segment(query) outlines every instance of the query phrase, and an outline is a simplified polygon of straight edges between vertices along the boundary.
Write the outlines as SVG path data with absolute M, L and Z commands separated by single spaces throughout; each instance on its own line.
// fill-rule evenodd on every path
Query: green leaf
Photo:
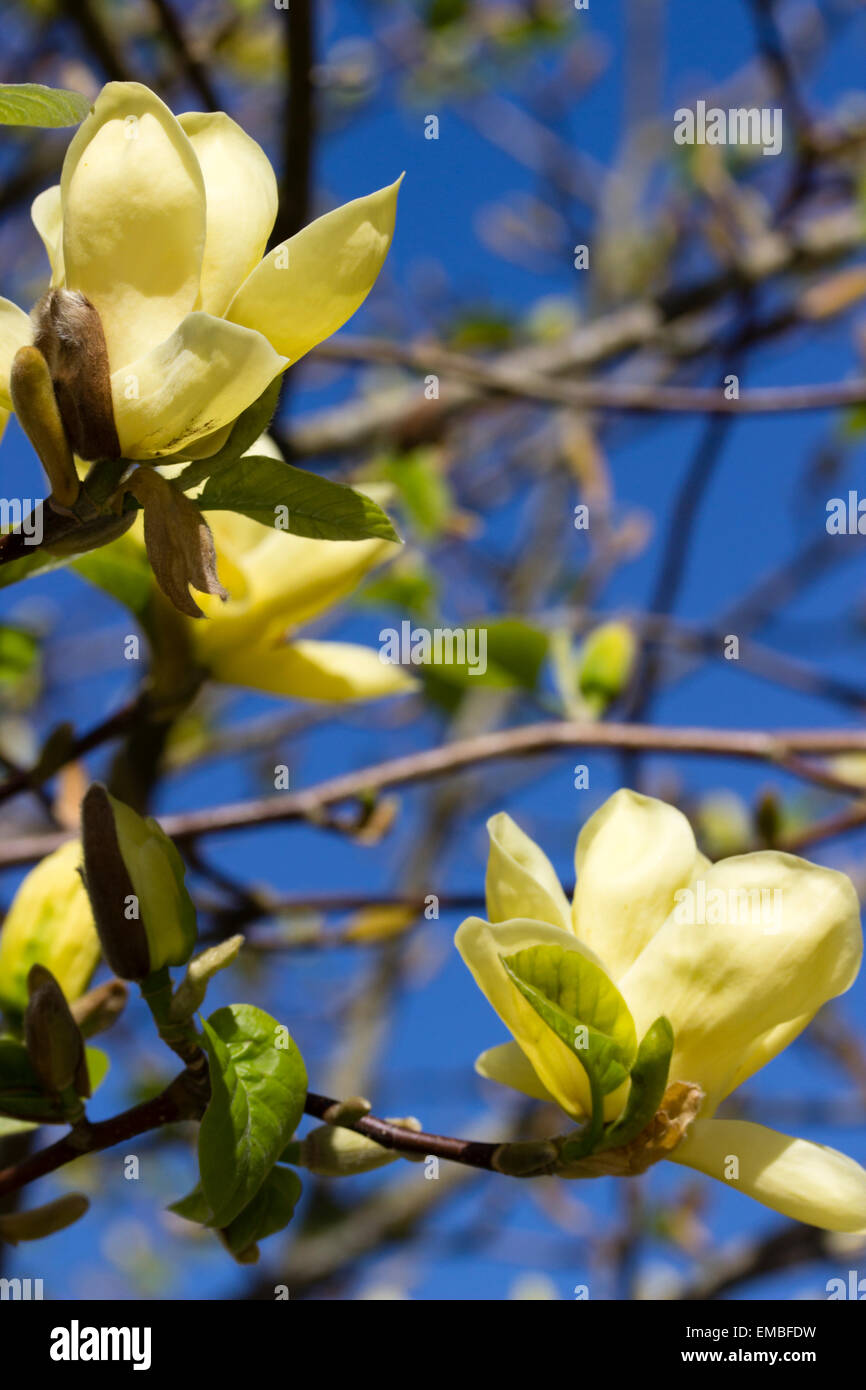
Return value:
M 217 1010 L 204 1025 L 205 1044 L 210 1062 L 211 1099 L 201 1124 L 199 1138 L 199 1162 L 202 1190 L 212 1214 L 211 1225 L 227 1227 L 253 1199 L 294 1133 L 303 1112 L 307 1083 L 306 1071 L 300 1053 L 289 1035 L 267 1013 L 251 1005 L 233 1005 Z
M 199 1183 L 187 1196 L 169 1205 L 168 1209 L 183 1218 L 195 1223 L 207 1226 L 212 1223 L 212 1213 Z
M 291 1221 L 302 1190 L 302 1185 L 298 1174 L 291 1169 L 278 1167 L 272 1170 L 253 1200 L 222 1232 L 224 1242 L 232 1255 L 240 1255 L 262 1240 L 285 1229 Z
M 88 98 L 76 92 L 52 88 L 39 84 L 0 84 L 0 124 L 19 126 L 47 128 L 67 127 L 79 124 L 88 114 L 91 108 L 91 103 Z
M 556 945 L 543 944 L 526 948 L 502 960 L 517 984 L 530 987 L 574 1021 L 610 1038 L 623 1065 L 629 1071 L 637 1054 L 637 1043 L 633 1019 L 622 996 L 602 968 L 581 952 Z
M 23 628 L 2 624 L 0 628 L 0 683 L 14 685 L 34 670 L 39 650 L 38 640 L 33 633 Z
M 67 562 L 65 557 L 54 555 L 44 549 L 34 548 L 32 552 L 0 566 L 0 589 L 12 586 L 24 579 L 62 567 Z
M 604 1130 L 601 1142 L 596 1147 L 596 1151 L 621 1147 L 627 1144 L 641 1132 L 656 1114 L 665 1092 L 674 1042 L 673 1028 L 667 1018 L 661 1015 L 650 1027 L 641 1042 L 631 1074 L 631 1087 L 625 1109 L 619 1118 Z
M 251 448 L 266 430 L 276 410 L 282 383 L 282 374 L 272 381 L 259 398 L 238 417 L 225 444 L 209 458 L 193 461 L 180 473 L 175 481 L 182 490 L 186 491 L 202 482 L 205 478 L 214 477 L 236 461 Z
M 399 539 L 387 515 L 372 499 L 346 486 L 266 456 L 249 456 L 237 461 L 208 482 L 197 500 L 202 510 L 229 510 L 241 513 L 270 527 L 287 511 L 284 528 L 294 534 L 316 539 L 335 540 L 355 540 L 378 538 L 395 541 Z
M 121 603 L 134 614 L 141 614 L 149 602 L 153 592 L 153 576 L 143 548 L 128 535 L 119 538 L 98 550 L 91 551 L 74 560 L 71 566 L 81 577 Z
M 476 660 L 475 668 L 467 662 L 445 662 L 422 668 L 423 678 L 431 693 L 438 698 L 442 685 L 457 686 L 462 689 L 485 688 L 507 689 L 512 688 L 535 689 L 548 651 L 549 639 L 546 633 L 521 619 L 506 617 L 487 617 L 467 625 L 467 629 L 476 631 L 473 650 Z M 485 670 L 477 658 L 483 655 Z
M 603 1097 L 618 1088 L 627 1078 L 637 1050 L 634 1022 L 624 1000 L 602 969 L 581 953 L 555 945 L 536 945 L 502 958 L 502 964 L 512 981 L 542 1019 L 579 1059 L 589 1079 L 592 1101 L 592 1115 L 589 1123 L 578 1139 L 569 1144 L 568 1158 L 577 1158 L 591 1151 L 601 1138 L 603 1122 Z
M 417 448 L 408 452 L 391 456 L 385 460 L 382 469 L 383 476 L 396 485 L 404 505 L 419 534 L 426 539 L 432 539 L 440 534 L 453 509 L 453 498 L 447 481 L 438 465 L 441 451 L 429 448 Z

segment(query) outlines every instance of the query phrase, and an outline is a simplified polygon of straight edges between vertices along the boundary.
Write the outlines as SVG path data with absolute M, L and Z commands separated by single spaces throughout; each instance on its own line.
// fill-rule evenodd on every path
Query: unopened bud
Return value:
M 625 622 L 613 621 L 601 625 L 588 635 L 578 656 L 578 682 L 581 695 L 594 710 L 601 712 L 623 692 L 631 676 L 636 654 L 636 640 L 632 630 Z
M 100 956 L 100 946 L 89 901 L 79 871 L 82 858 L 81 843 L 76 840 L 63 845 L 40 862 L 24 879 L 15 894 L 0 931 L 0 1005 L 16 1023 L 20 1020 L 28 1001 L 27 979 L 31 966 L 38 963 L 50 970 L 69 1000 L 76 1000 L 86 989 Z
M 369 1137 L 351 1130 L 326 1124 L 314 1129 L 300 1142 L 297 1163 L 315 1174 L 328 1177 L 349 1176 L 372 1171 L 387 1165 L 401 1157 L 400 1153 L 385 1148 Z M 416 1133 L 421 1131 L 421 1123 L 414 1117 L 388 1119 L 387 1123 Z
M 102 947 L 109 965 L 121 979 L 141 980 L 164 967 L 184 964 L 190 957 L 196 941 L 196 911 L 184 883 L 184 866 L 179 852 L 154 819 L 145 819 L 109 794 L 101 784 L 92 785 L 82 802 L 82 835 L 86 884 Z
M 174 994 L 170 1009 L 170 1016 L 173 1021 L 181 1021 L 191 1018 L 204 1001 L 208 984 L 215 974 L 233 963 L 244 941 L 243 935 L 238 934 L 206 950 L 190 962 L 183 979 Z
M 66 435 L 74 452 L 84 461 L 120 458 L 121 450 L 114 420 L 109 362 L 102 323 L 96 308 L 82 293 L 52 288 L 33 310 L 34 342 L 47 361 Z
M 128 989 L 120 979 L 112 979 L 91 990 L 79 999 L 70 1004 L 70 1010 L 84 1037 L 89 1038 L 112 1027 L 125 1009 L 128 999 Z
M 51 972 L 40 965 L 33 965 L 28 976 L 29 1001 L 24 1014 L 24 1036 L 27 1052 L 34 1071 L 45 1091 L 52 1095 L 61 1095 L 73 1086 L 79 1096 L 90 1096 L 90 1087 L 83 1038 L 61 989 Z
M 90 1205 L 89 1199 L 82 1193 L 67 1193 L 51 1202 L 35 1208 L 0 1215 L 0 1243 L 5 1242 L 14 1246 L 20 1242 L 40 1239 L 56 1233 L 68 1227 L 85 1215 Z
M 59 407 L 47 361 L 36 346 L 26 346 L 19 349 L 14 358 L 10 373 L 10 394 L 19 421 L 41 461 L 50 484 L 52 499 L 63 509 L 71 508 L 79 497 L 80 483 Z

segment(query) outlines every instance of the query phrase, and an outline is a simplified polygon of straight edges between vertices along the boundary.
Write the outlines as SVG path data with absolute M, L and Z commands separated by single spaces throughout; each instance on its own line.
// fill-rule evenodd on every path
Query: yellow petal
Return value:
M 261 147 L 223 112 L 211 113 L 186 113 L 178 117 L 178 122 L 190 140 L 202 170 L 206 192 L 207 228 L 198 307 L 209 313 L 222 316 L 237 290 L 262 258 L 276 217 L 278 202 L 277 182 L 270 163 Z
M 826 1230 L 866 1234 L 866 1171 L 850 1157 L 831 1148 L 786 1135 L 756 1123 L 741 1121 L 697 1118 L 684 1141 L 671 1155 L 672 1160 L 713 1177 L 788 1217 Z M 733 1159 L 738 1161 L 738 1177 L 725 1176 L 735 1171 Z
M 577 881 L 574 902 L 574 923 L 577 936 L 597 953 L 613 981 L 617 983 L 661 926 L 673 906 L 675 892 L 689 883 L 700 860 L 690 825 L 679 809 L 624 788 L 609 798 L 586 823 L 578 838 L 575 858 Z
M 63 251 L 67 287 L 87 294 L 101 315 L 113 372 L 164 341 L 196 303 L 205 239 L 205 193 L 203 177 L 191 143 L 168 108 L 154 93 L 138 83 L 114 83 L 107 84 L 68 148 L 61 177 L 63 212 Z
M 78 870 L 82 860 L 81 843 L 75 840 L 66 843 L 44 859 L 28 873 L 18 888 L 0 931 L 0 1004 L 16 1013 L 22 1013 L 27 1001 L 27 976 L 32 965 L 38 963 L 49 969 L 60 984 L 68 1000 L 76 1000 L 87 987 L 100 956 L 100 946 L 88 898 Z
M 633 1014 L 640 1036 L 660 1012 L 669 1018 L 676 1036 L 671 1079 L 697 1082 L 707 1094 L 702 1114 L 709 1116 L 731 1088 L 783 1048 L 824 1002 L 847 989 L 857 974 L 863 949 L 857 895 L 846 875 L 773 850 L 722 860 L 703 874 L 705 906 L 698 897 L 680 903 L 618 985 Z M 703 922 L 686 920 L 690 906 Z
M 379 274 L 392 239 L 399 182 L 348 203 L 323 216 L 268 253 L 237 292 L 226 317 L 265 334 L 276 349 L 294 363 L 317 344 L 336 332 L 363 303 Z
M 115 420 L 123 454 L 129 458 L 152 458 L 174 452 L 231 422 L 251 404 L 286 364 L 262 336 L 199 311 L 188 315 L 166 341 L 112 374 L 111 385 Z
M 8 411 L 0 408 L 0 441 L 2 441 L 8 422 L 11 417 L 11 413 Z
M 415 682 L 401 668 L 381 662 L 378 652 L 370 648 L 347 643 L 308 641 L 304 640 L 277 647 L 264 644 L 243 646 L 227 651 L 211 669 L 214 678 L 228 684 L 235 684 L 294 698 L 333 701 L 379 698 L 384 696 L 407 693 L 415 688 Z
M 481 1076 L 514 1089 L 530 1098 L 556 1104 L 554 1098 L 543 1085 L 529 1060 L 516 1042 L 508 1042 L 484 1051 L 476 1060 L 475 1070 Z
M 59 184 L 50 187 L 38 195 L 31 206 L 31 218 L 34 226 L 44 244 L 51 266 L 52 274 L 50 283 L 52 287 L 64 286 L 63 239 L 63 223 L 61 189 Z
M 581 1119 L 591 1112 L 590 1088 L 584 1068 L 576 1056 L 543 1021 L 509 978 L 501 963 L 501 957 L 538 944 L 557 944 L 570 951 L 577 951 L 600 964 L 592 952 L 575 940 L 571 932 L 543 922 L 521 919 L 492 925 L 478 918 L 470 918 L 461 925 L 455 936 L 455 944 L 479 987 L 512 1034 L 545 1089 L 566 1112 Z M 606 1109 L 614 1104 L 615 1096 L 606 1097 Z
M 19 348 L 32 343 L 32 325 L 28 315 L 10 301 L 0 298 L 0 408 L 11 411 L 12 403 L 9 388 L 10 373 L 12 362 Z
M 539 846 L 505 813 L 499 813 L 487 821 L 490 845 L 486 877 L 486 897 L 489 920 L 495 923 L 517 918 L 544 921 L 571 931 L 570 905 L 551 863 Z
M 393 558 L 401 549 L 397 544 L 376 538 L 354 542 L 325 541 L 301 537 L 268 527 L 236 513 L 207 513 L 217 551 L 218 567 L 224 554 L 244 575 L 246 583 L 245 603 L 230 602 L 213 615 L 214 622 L 198 625 L 196 636 L 197 649 L 206 664 L 250 641 L 276 644 L 292 629 L 327 609 L 355 589 L 368 570 Z

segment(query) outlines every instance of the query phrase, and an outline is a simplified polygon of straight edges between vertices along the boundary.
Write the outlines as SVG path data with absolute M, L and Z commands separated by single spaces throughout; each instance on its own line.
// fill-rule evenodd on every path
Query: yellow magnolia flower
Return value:
M 109 83 L 67 148 L 60 184 L 37 196 L 31 214 L 51 261 L 53 287 L 83 293 L 99 311 L 108 351 L 114 419 L 123 457 L 149 460 L 169 454 L 207 457 L 223 444 L 234 421 L 282 370 L 341 327 L 366 298 L 378 275 L 392 239 L 398 183 L 335 209 L 264 255 L 277 210 L 277 185 L 270 163 L 259 145 L 224 113 L 188 113 L 176 118 L 155 94 L 138 83 Z M 0 414 L 11 409 L 10 370 L 16 351 L 34 340 L 31 319 L 13 303 L 0 299 Z
M 230 597 L 226 603 L 206 594 L 199 599 L 208 621 L 182 618 L 197 662 L 217 681 L 302 699 L 333 700 L 373 698 L 412 690 L 415 682 L 402 668 L 382 662 L 376 650 L 352 643 L 304 639 L 291 635 L 299 626 L 324 613 L 352 591 L 370 569 L 392 558 L 401 548 L 395 543 L 376 538 L 359 541 L 322 541 L 298 536 L 272 528 L 234 512 L 205 513 L 214 537 L 219 575 Z
M 86 990 L 100 957 L 100 946 L 89 901 L 79 871 L 82 860 L 81 843 L 75 840 L 63 845 L 40 862 L 21 882 L 0 930 L 0 1006 L 14 1016 L 22 1014 L 28 1001 L 27 978 L 32 965 L 39 964 L 50 970 L 71 1003 Z
M 624 789 L 610 798 L 585 824 L 576 846 L 577 887 L 570 904 L 545 853 L 504 813 L 492 818 L 486 887 L 489 921 L 471 918 L 458 929 L 456 943 L 472 975 L 516 1040 L 483 1053 L 475 1066 L 481 1074 L 537 1098 L 555 1102 L 574 1118 L 586 1122 L 592 1110 L 589 1076 L 577 1054 L 539 1015 L 502 965 L 502 958 L 538 946 L 560 948 L 542 953 L 547 961 L 582 957 L 614 983 L 633 1021 L 632 1035 L 641 1038 L 660 1015 L 668 1018 L 675 1038 L 668 1078 L 702 1088 L 704 1102 L 681 1143 L 665 1156 L 727 1183 L 790 1217 L 829 1230 L 866 1233 L 866 1171 L 844 1153 L 749 1122 L 714 1118 L 721 1101 L 796 1038 L 826 1001 L 850 988 L 861 963 L 862 939 L 857 895 L 846 875 L 773 850 L 710 863 L 698 852 L 688 821 L 676 808 Z M 604 1098 L 606 1120 L 621 1116 L 630 1091 L 627 1080 Z

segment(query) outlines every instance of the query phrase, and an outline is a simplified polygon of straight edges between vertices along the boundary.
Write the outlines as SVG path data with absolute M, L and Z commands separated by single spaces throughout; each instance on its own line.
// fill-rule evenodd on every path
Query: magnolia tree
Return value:
M 863 382 L 740 390 L 743 355 L 765 336 L 846 313 L 866 286 L 861 270 L 822 270 L 858 246 L 849 205 L 797 220 L 823 167 L 855 182 L 862 130 L 804 116 L 779 31 L 762 33 L 767 72 L 786 97 L 768 121 L 718 120 L 714 106 L 674 111 L 655 144 L 690 155 L 639 251 L 622 171 L 599 206 L 599 312 L 578 324 L 551 303 L 535 344 L 513 345 L 481 312 L 448 338 L 332 338 L 375 290 L 400 223 L 398 163 L 388 184 L 313 218 L 289 210 L 262 145 L 222 110 L 178 113 L 142 82 L 114 79 L 91 97 L 31 83 L 0 87 L 0 115 L 11 141 L 28 128 L 75 127 L 57 181 L 34 197 L 31 220 L 47 251 L 50 282 L 33 304 L 0 300 L 0 420 L 15 418 L 44 470 L 46 496 L 0 536 L 0 580 L 13 587 L 65 569 L 81 594 L 108 597 L 135 630 L 122 640 L 147 669 L 131 699 L 83 731 L 59 724 L 32 759 L 10 755 L 0 798 L 32 800 L 44 819 L 7 827 L 0 863 L 27 867 L 0 928 L 0 1244 L 36 1241 L 98 1216 L 98 1192 L 42 1193 L 43 1180 L 155 1138 L 196 1143 L 197 1181 L 168 1204 L 176 1224 L 202 1228 L 242 1265 L 290 1224 L 306 1185 L 373 1224 L 358 1244 L 349 1214 L 299 1283 L 312 1286 L 411 1226 L 441 1194 L 427 1179 L 486 1171 L 497 1195 L 520 1178 L 592 1205 L 592 1180 L 611 1178 L 628 1189 L 660 1160 L 708 1177 L 811 1231 L 807 1259 L 866 1240 L 866 1170 L 846 1152 L 781 1129 L 739 1101 L 740 1089 L 810 1028 L 862 1085 L 863 1053 L 829 1003 L 855 983 L 863 953 L 855 863 L 829 868 L 800 854 L 863 823 L 863 732 L 855 729 L 710 728 L 648 722 L 667 652 L 688 666 L 713 653 L 805 694 L 863 708 L 861 690 L 749 640 L 749 627 L 824 560 L 832 529 L 719 623 L 679 629 L 670 617 L 683 579 L 687 535 L 730 419 L 739 413 L 846 407 L 864 400 Z M 442 913 L 455 916 L 455 950 L 508 1035 L 476 1058 L 458 1011 L 448 1018 L 449 1056 L 524 1099 L 466 1137 L 427 1131 L 416 1116 L 378 1118 L 374 1032 L 390 1008 L 411 941 Z M 676 505 L 658 587 L 645 612 L 599 617 L 592 606 L 611 575 L 649 543 L 644 518 L 616 515 L 601 440 L 607 411 L 706 414 L 708 423 Z M 327 879 L 288 899 L 210 862 L 201 844 L 211 833 L 298 824 L 382 855 L 396 833 L 413 868 L 395 895 L 370 885 L 341 895 Z M 206 762 L 222 742 L 258 756 L 357 702 L 377 741 L 421 731 L 410 750 L 358 769 L 345 723 L 330 742 L 331 779 L 296 791 L 288 763 L 275 762 L 271 795 L 224 805 L 204 778 L 193 810 L 160 814 L 160 785 L 173 767 Z M 300 1048 L 293 1013 L 261 1007 L 262 921 L 277 927 L 273 950 L 373 952 L 378 965 L 348 1007 L 348 1038 L 373 1099 L 328 1084 L 335 1071 L 318 1048 Z M 438 620 L 430 557 L 437 549 L 476 603 L 479 568 L 502 569 L 501 556 L 471 550 L 491 464 L 514 448 L 521 456 L 508 489 L 520 512 L 527 457 L 548 489 L 524 551 L 505 567 L 498 611 L 470 625 Z M 499 761 L 568 749 L 573 812 L 557 816 L 554 851 L 577 836 L 569 883 L 521 822 L 520 784 L 495 780 Z M 585 201 L 585 167 L 524 111 L 483 89 L 457 95 L 477 127 L 531 166 L 539 148 L 553 186 Z M 731 757 L 765 764 L 809 789 L 811 800 L 769 788 L 710 797 L 645 777 L 645 752 Z M 446 87 L 459 45 L 496 47 L 480 10 L 463 5 L 428 14 L 420 57 L 409 20 L 385 39 L 409 70 Z M 311 351 L 378 367 L 367 392 L 287 428 L 282 379 Z M 489 839 L 484 893 L 443 890 L 437 863 L 453 818 L 485 809 Z M 136 1102 L 107 1115 L 99 1097 L 116 1039 L 131 1028 L 175 1070 L 154 1084 L 135 1076 Z M 360 595 L 394 616 L 376 646 L 306 634 Z M 244 690 L 299 703 L 294 727 L 237 730 L 218 693 Z M 659 287 L 693 215 L 719 263 L 692 290 Z M 792 184 L 775 208 L 760 184 L 765 156 L 783 155 L 782 109 L 799 122 Z M 313 68 L 305 5 L 293 19 L 292 133 L 296 139 Z M 578 584 L 551 571 L 550 516 L 590 544 Z M 407 836 L 390 789 L 437 778 L 444 790 Z M 687 365 L 718 348 L 718 313 L 733 296 L 739 315 L 726 328 L 720 384 L 691 385 Z M 668 1240 L 699 1255 L 691 1186 L 665 1206 Z M 618 790 L 597 795 L 586 749 L 618 754 Z M 405 1187 L 367 1186 L 361 1176 L 401 1160 L 420 1164 Z M 763 281 L 786 285 L 787 305 L 768 317 L 755 302 Z M 487 236 L 542 235 L 517 212 Z M 199 92 L 211 81 L 180 35 L 180 53 Z M 773 1268 L 758 1240 L 739 1274 Z M 573 248 L 575 270 L 592 267 L 592 239 Z M 641 369 L 630 378 L 602 367 L 632 355 Z M 438 116 L 424 116 L 422 140 L 440 140 Z M 756 146 L 743 164 L 724 146 Z M 480 475 L 459 483 L 463 457 Z M 633 153 L 635 184 L 650 173 Z

